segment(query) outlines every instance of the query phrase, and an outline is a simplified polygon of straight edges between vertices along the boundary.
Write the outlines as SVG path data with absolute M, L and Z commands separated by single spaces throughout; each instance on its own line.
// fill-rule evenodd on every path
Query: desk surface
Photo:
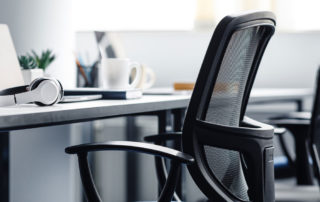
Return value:
M 71 103 L 57 104 L 53 106 L 45 107 L 40 107 L 33 104 L 28 104 L 5 107 L 0 107 L 0 130 L 20 129 L 69 123 L 79 122 L 105 118 L 119 116 L 141 113 L 151 112 L 179 108 L 183 108 L 187 106 L 189 102 L 189 95 L 175 95 L 173 96 L 144 96 L 140 99 L 126 100 L 98 100 L 86 102 Z
M 58 104 L 47 107 L 41 107 L 31 104 L 20 105 L 8 107 L 0 107 L 0 130 L 7 130 L 29 128 L 78 122 L 87 121 L 111 117 L 122 116 L 134 114 L 143 113 L 187 107 L 190 99 L 190 95 L 145 95 L 142 99 L 126 100 L 100 100 L 85 102 Z M 251 94 L 250 102 L 271 100 L 292 99 L 302 99 L 308 96 L 312 96 L 312 89 L 254 89 Z

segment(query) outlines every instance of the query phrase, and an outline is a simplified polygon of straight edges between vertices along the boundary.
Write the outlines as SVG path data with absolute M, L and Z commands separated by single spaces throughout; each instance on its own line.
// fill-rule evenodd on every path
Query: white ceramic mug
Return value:
M 136 87 L 142 89 L 147 89 L 152 87 L 155 82 L 156 79 L 154 71 L 150 68 L 143 64 L 141 66 L 140 79 Z M 132 72 L 131 76 L 134 77 L 137 72 Z
M 100 86 L 106 89 L 127 89 L 136 88 L 139 83 L 141 79 L 141 66 L 139 63 L 130 61 L 130 59 L 126 58 L 103 58 L 101 59 L 100 70 Z M 135 71 L 136 73 L 134 77 L 130 77 L 132 71 Z

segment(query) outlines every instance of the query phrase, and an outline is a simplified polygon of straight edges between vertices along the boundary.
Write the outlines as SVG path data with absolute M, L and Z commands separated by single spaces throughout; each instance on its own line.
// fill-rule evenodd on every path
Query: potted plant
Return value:
M 55 57 L 51 50 L 42 51 L 42 52 L 40 56 L 34 51 L 30 52 L 33 54 L 29 54 L 23 55 L 18 57 L 22 70 L 22 74 L 24 79 L 25 84 L 30 84 L 30 82 L 37 78 L 42 77 L 44 76 L 44 72 L 49 65 L 54 61 Z

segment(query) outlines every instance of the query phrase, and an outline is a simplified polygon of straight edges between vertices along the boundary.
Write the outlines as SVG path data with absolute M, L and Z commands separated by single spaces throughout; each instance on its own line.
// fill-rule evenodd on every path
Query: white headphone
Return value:
M 58 102 L 62 99 L 63 95 L 63 88 L 61 84 L 57 79 L 49 78 L 41 77 L 43 78 L 38 78 L 31 82 L 31 84 L 29 85 L 10 88 L 0 91 L 0 106 L 8 106 L 18 104 L 23 104 L 32 102 L 40 106 L 47 106 L 52 105 Z

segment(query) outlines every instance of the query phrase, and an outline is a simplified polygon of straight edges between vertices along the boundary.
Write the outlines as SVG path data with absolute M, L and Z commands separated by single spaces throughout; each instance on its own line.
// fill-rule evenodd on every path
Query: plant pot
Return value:
M 45 76 L 44 75 L 44 73 L 42 69 L 24 69 L 22 70 L 22 74 L 24 81 L 25 85 L 29 85 L 31 82 L 32 81 L 37 78 Z

